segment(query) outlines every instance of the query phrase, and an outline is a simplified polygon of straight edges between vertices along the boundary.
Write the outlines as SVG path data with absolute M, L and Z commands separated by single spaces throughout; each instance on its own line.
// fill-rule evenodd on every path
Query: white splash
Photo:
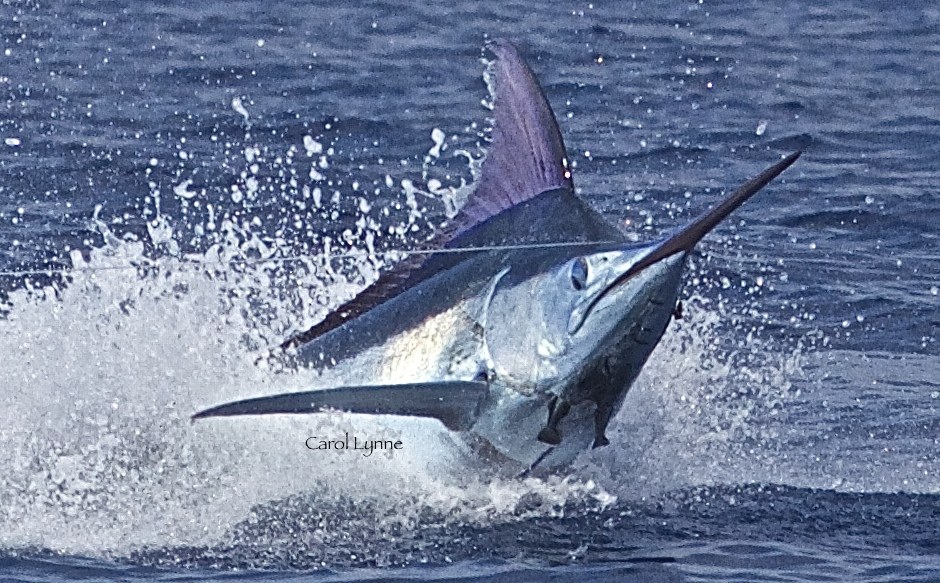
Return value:
M 230 217 L 211 207 L 201 232 L 213 242 L 203 253 L 184 252 L 174 220 L 159 212 L 159 192 L 153 192 L 157 213 L 147 222 L 148 241 L 115 234 L 98 221 L 104 245 L 72 253 L 73 267 L 61 283 L 21 288 L 0 309 L 0 516 L 0 548 L 35 547 L 91 556 L 123 556 L 143 547 L 206 546 L 230 541 L 234 527 L 253 517 L 253 508 L 328 484 L 331 491 L 356 500 L 394 505 L 396 518 L 418 530 L 426 508 L 457 522 L 487 524 L 560 514 L 567 502 L 605 508 L 621 497 L 641 497 L 668 489 L 740 476 L 748 471 L 745 460 L 723 470 L 719 462 L 741 435 L 752 435 L 748 407 L 722 399 L 740 380 L 761 388 L 759 403 L 786 398 L 799 359 L 775 352 L 772 343 L 758 345 L 767 356 L 754 367 L 712 355 L 721 335 L 721 307 L 703 301 L 693 317 L 665 338 L 612 429 L 614 446 L 586 456 L 569 478 L 523 479 L 487 477 L 468 448 L 435 422 L 346 415 L 274 416 L 189 422 L 189 416 L 205 407 L 241 398 L 372 381 L 369 370 L 338 367 L 320 374 L 268 364 L 263 355 L 292 332 L 304 329 L 377 277 L 381 263 L 373 254 L 376 234 L 407 235 L 423 216 L 422 199 L 455 198 L 471 186 L 428 176 L 423 187 L 406 178 L 401 181 L 408 222 L 366 229 L 365 246 L 340 276 L 330 238 L 288 272 L 278 260 L 288 245 L 254 235 L 251 221 Z M 406 447 L 390 456 L 314 453 L 303 446 L 307 437 L 339 435 L 349 431 L 368 436 L 401 438 Z M 305 184 L 295 190 L 311 198 L 317 213 L 342 200 L 340 190 Z M 318 140 L 303 138 L 303 147 L 323 173 L 333 168 Z M 260 190 L 250 167 L 230 189 L 231 196 Z M 249 166 L 275 160 L 260 146 L 236 151 Z M 377 210 L 352 189 L 342 192 L 363 217 Z M 175 195 L 188 202 L 191 183 L 182 179 Z M 467 155 L 471 171 L 478 171 L 478 157 Z M 383 172 L 378 184 L 395 184 Z M 542 502 L 529 507 L 533 494 Z

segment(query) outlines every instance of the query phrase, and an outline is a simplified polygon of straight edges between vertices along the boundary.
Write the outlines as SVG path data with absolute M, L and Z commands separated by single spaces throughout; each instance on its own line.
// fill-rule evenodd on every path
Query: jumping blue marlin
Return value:
M 380 381 L 372 385 L 339 387 L 261 397 L 221 405 L 197 413 L 193 418 L 280 413 L 316 413 L 335 409 L 356 413 L 436 418 L 488 455 L 511 459 L 528 469 L 567 465 L 584 449 L 607 445 L 606 428 L 677 310 L 684 266 L 693 247 L 723 219 L 793 163 L 801 152 L 791 153 L 744 184 L 715 207 L 660 241 L 644 245 L 628 244 L 624 235 L 575 195 L 567 154 L 555 117 L 530 67 L 511 43 L 498 41 L 489 47 L 496 58 L 492 140 L 476 187 L 457 216 L 432 239 L 427 253 L 413 253 L 379 277 L 377 281 L 308 330 L 285 341 L 282 346 L 302 366 L 328 368 L 348 359 L 365 359 Z M 401 383 L 398 379 L 419 376 L 428 381 Z

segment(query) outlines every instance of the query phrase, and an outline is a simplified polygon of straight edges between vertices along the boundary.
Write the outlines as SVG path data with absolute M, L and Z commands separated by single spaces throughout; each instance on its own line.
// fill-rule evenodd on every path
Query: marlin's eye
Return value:
M 576 260 L 572 265 L 571 272 L 571 281 L 575 290 L 581 291 L 587 287 L 588 273 L 589 275 L 587 261 L 582 257 Z

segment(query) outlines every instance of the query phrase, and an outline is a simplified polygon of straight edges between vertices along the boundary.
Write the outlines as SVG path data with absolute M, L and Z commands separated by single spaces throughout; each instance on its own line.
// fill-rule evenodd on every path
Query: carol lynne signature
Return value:
M 363 439 L 345 432 L 343 438 L 337 439 L 315 436 L 308 437 L 305 441 L 305 447 L 314 451 L 360 451 L 364 457 L 370 457 L 375 451 L 384 451 L 401 450 L 404 443 L 400 440 Z

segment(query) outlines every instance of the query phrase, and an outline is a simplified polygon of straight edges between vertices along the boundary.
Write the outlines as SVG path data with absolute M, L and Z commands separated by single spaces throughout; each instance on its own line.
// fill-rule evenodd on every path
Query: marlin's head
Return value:
M 525 437 L 534 441 L 551 416 L 543 406 L 554 399 L 575 407 L 579 415 L 570 415 L 566 423 L 556 430 L 559 443 L 564 432 L 566 442 L 573 437 L 577 443 L 576 450 L 582 450 L 594 435 L 591 414 L 596 411 L 616 409 L 668 324 L 678 298 L 687 251 L 679 251 L 634 271 L 658 246 L 628 246 L 573 250 L 538 264 L 517 265 L 517 273 L 507 272 L 496 289 L 487 312 L 486 343 L 493 375 L 491 381 L 515 392 L 544 397 L 535 400 L 544 404 L 535 409 Z
M 487 345 L 496 373 L 521 391 L 552 390 L 560 384 L 575 378 L 609 345 L 613 344 L 635 318 L 638 307 L 653 301 L 663 303 L 678 290 L 685 252 L 679 252 L 631 274 L 631 270 L 648 254 L 651 248 L 634 246 L 568 249 L 561 253 L 544 253 L 540 261 L 530 252 L 526 258 L 527 262 L 512 266 L 495 290 L 487 312 Z
M 552 399 L 546 423 L 537 437 L 552 446 L 561 442 L 562 434 L 558 424 L 570 408 L 589 401 L 594 406 L 585 411 L 593 414 L 594 446 L 607 444 L 604 430 L 675 313 L 687 257 L 697 243 L 736 208 L 794 162 L 800 153 L 789 155 L 742 186 L 714 208 L 663 239 L 645 246 L 602 244 L 555 248 L 534 255 L 531 251 L 513 263 L 494 291 L 487 313 L 486 342 L 494 374 L 505 385 L 525 393 L 541 393 Z

